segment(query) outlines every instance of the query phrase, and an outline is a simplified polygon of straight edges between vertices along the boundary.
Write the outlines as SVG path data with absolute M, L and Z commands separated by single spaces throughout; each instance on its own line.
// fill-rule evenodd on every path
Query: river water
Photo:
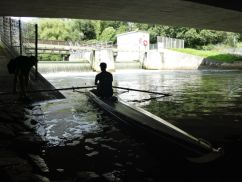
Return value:
M 181 179 L 185 179 L 193 176 L 186 172 L 186 170 L 197 169 L 196 165 L 188 164 L 181 159 L 174 156 L 176 155 L 173 151 L 167 152 L 163 152 L 164 146 L 151 146 L 145 141 L 135 135 L 130 128 L 120 126 L 120 123 L 106 114 L 87 98 L 85 93 L 69 91 L 63 91 L 67 99 L 46 102 L 40 104 L 43 110 L 46 123 L 46 138 L 48 142 L 43 154 L 51 172 L 51 178 L 54 180 L 61 180 L 77 181 L 90 173 L 82 171 L 90 171 L 109 181 L 161 181 L 173 171 L 181 175 Z M 193 135 L 207 140 L 215 146 L 221 146 L 227 149 L 235 143 L 242 145 L 242 71 L 236 71 L 160 71 L 128 70 L 113 72 L 114 80 L 113 85 L 123 87 L 147 90 L 172 94 L 172 96 L 164 97 L 157 95 L 132 91 L 126 92 L 123 90 L 115 90 L 115 94 L 127 102 L 143 108 L 181 128 Z M 47 74 L 43 75 L 57 88 L 65 87 L 93 85 L 96 72 L 88 72 L 86 73 L 63 73 Z M 193 170 L 194 180 L 198 178 L 195 176 L 204 173 L 199 170 Z M 213 173 L 215 178 L 217 178 L 218 173 L 212 172 L 206 169 L 206 175 Z M 86 90 L 80 90 L 82 92 Z

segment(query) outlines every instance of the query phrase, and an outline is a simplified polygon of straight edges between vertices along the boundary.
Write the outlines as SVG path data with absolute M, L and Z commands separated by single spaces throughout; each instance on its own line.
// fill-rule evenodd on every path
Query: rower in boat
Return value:
M 95 78 L 95 85 L 97 85 L 97 91 L 96 95 L 102 98 L 104 98 L 108 99 L 112 97 L 113 93 L 112 85 L 113 77 L 111 73 L 106 71 L 107 65 L 106 63 L 102 62 L 100 65 L 101 73 L 97 74 Z

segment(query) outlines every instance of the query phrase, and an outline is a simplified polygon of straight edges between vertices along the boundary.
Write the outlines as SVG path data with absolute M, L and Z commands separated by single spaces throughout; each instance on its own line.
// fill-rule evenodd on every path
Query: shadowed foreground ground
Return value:
M 7 65 L 9 58 L 2 48 L 0 48 L 0 181 L 47 181 L 49 180 L 42 175 L 42 169 L 38 166 L 45 166 L 43 161 L 38 154 L 39 153 L 44 142 L 40 136 L 35 132 L 43 132 L 40 126 L 40 124 L 35 121 L 41 121 L 41 108 L 37 105 L 32 105 L 33 102 L 52 99 L 63 98 L 63 97 L 60 93 L 37 94 L 31 95 L 28 103 L 25 102 L 19 99 L 19 95 L 7 94 L 9 95 L 1 94 L 4 92 L 12 92 L 13 76 L 8 74 L 7 69 Z M 32 73 L 31 84 L 32 89 L 39 89 L 41 88 L 50 89 L 54 87 L 40 76 L 38 81 L 34 81 Z

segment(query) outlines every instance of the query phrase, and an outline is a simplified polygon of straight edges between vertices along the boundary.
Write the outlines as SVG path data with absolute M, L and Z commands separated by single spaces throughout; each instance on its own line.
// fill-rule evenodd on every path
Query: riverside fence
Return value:
M 38 28 L 37 24 L 35 24 L 23 22 L 21 20 L 17 20 L 10 17 L 0 17 L 0 33 L 1 41 L 8 50 L 12 56 L 25 55 L 31 55 L 34 54 L 30 52 L 29 51 L 29 50 L 34 48 L 35 52 L 34 53 L 35 54 L 34 56 L 38 57 Z
M 158 49 L 167 48 L 165 49 L 172 48 L 184 48 L 184 40 L 182 39 L 178 39 L 167 37 L 162 37 L 158 36 L 157 39 Z
M 38 60 L 38 25 L 36 24 L 29 23 L 23 22 L 20 20 L 13 19 L 10 17 L 0 17 L 0 39 L 3 44 L 7 49 L 13 58 L 14 57 L 21 55 L 30 55 L 35 56 Z M 36 78 L 37 78 L 38 70 L 38 63 L 36 63 L 35 68 L 36 66 L 35 77 Z M 29 51 L 34 48 L 34 55 Z M 33 42 L 34 39 L 34 44 Z

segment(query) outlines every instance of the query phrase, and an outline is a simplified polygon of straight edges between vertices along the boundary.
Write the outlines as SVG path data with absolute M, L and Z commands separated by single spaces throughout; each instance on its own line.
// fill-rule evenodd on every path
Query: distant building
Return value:
M 140 61 L 143 59 L 145 52 L 149 50 L 150 40 L 149 33 L 144 31 L 131 31 L 133 32 L 129 32 L 117 35 L 117 46 L 118 52 L 117 56 L 116 61 Z

